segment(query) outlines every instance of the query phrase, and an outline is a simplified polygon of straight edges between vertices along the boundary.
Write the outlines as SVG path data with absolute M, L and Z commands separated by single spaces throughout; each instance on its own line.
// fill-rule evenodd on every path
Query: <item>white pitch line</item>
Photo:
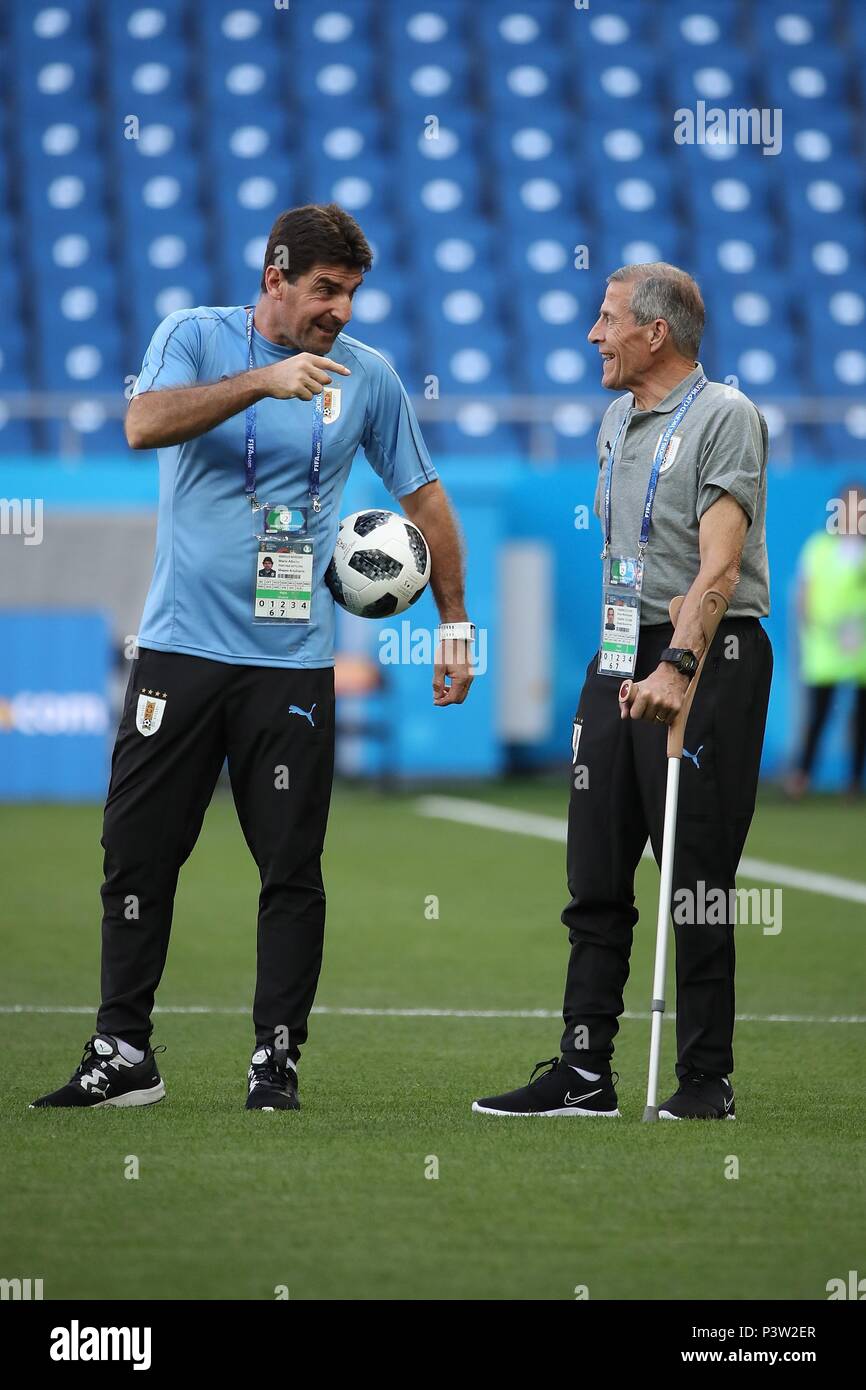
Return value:
M 484 802 L 445 796 L 428 796 L 417 800 L 414 807 L 419 814 L 489 829 L 565 843 L 567 836 L 567 821 L 561 818 L 530 812 L 521 812 Z M 834 875 L 800 869 L 746 856 L 741 859 L 738 873 L 746 878 L 866 905 L 866 884 Z M 648 844 L 643 853 L 643 859 L 655 860 Z
M 388 1008 L 313 1006 L 312 1013 L 318 1015 L 381 1018 L 431 1018 L 499 1020 L 510 1019 L 561 1019 L 559 1011 L 541 1009 L 527 1010 L 485 1010 L 434 1008 Z M 835 1024 L 866 1024 L 866 1015 L 845 1015 L 825 1016 L 786 1014 L 761 1015 L 751 1014 L 736 1014 L 736 1022 L 743 1023 Z M 96 1015 L 96 1006 L 0 1004 L 0 1015 Z M 153 1009 L 156 1014 L 182 1015 L 247 1016 L 251 1011 L 249 1006 L 157 1006 Z M 627 1011 L 620 1016 L 625 1020 L 646 1021 L 650 1019 L 650 1012 Z M 667 1019 L 675 1019 L 677 1013 L 672 1009 L 664 1014 Z

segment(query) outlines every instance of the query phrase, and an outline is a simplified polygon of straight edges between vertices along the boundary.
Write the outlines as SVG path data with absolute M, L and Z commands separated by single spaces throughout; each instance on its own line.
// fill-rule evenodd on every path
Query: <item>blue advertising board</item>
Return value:
M 11 801 L 36 800 L 66 801 L 99 798 L 104 794 L 108 775 L 110 709 L 109 705 L 110 635 L 107 620 L 101 612 L 54 612 L 38 610 L 0 611 L 0 799 Z

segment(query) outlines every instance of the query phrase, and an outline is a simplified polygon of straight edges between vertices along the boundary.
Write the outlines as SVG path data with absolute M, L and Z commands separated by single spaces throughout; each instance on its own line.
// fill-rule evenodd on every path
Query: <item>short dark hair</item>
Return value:
M 618 269 L 608 277 L 608 282 L 630 282 L 634 284 L 629 307 L 638 325 L 645 325 L 660 317 L 668 323 L 672 343 L 679 354 L 688 358 L 697 358 L 705 324 L 705 309 L 698 283 L 683 270 L 668 263 L 657 262 L 629 264 Z
M 371 249 L 360 227 L 353 217 L 335 203 L 324 205 L 306 205 L 285 211 L 278 216 L 270 232 L 264 260 L 261 289 L 265 290 L 265 270 L 272 265 L 277 265 L 286 280 L 293 283 L 316 264 L 342 266 L 361 272 L 369 272 L 373 259 Z

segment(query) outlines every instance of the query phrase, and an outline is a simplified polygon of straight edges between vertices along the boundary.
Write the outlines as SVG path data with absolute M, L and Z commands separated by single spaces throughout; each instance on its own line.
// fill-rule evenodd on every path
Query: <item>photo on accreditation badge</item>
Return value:
M 829 1374 L 852 1353 L 848 1304 L 866 1300 L 866 8 L 846 0 L 0 0 L 0 281 L 6 289 L 0 335 L 0 1304 L 27 1304 L 27 1346 L 43 1369 L 94 1361 L 147 1371 L 246 1368 L 276 1374 L 301 1333 L 289 1303 L 571 1303 L 563 1344 L 606 1366 L 805 1362 Z

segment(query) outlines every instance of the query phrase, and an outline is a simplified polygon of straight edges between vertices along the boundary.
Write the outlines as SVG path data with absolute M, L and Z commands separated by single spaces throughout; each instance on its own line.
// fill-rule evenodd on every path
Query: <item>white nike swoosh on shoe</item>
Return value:
M 571 1097 L 570 1092 L 567 1093 L 563 1103 L 566 1105 L 572 1105 L 588 1099 L 596 1095 L 601 1094 L 603 1088 L 598 1088 L 597 1090 L 587 1093 L 575 1098 Z

